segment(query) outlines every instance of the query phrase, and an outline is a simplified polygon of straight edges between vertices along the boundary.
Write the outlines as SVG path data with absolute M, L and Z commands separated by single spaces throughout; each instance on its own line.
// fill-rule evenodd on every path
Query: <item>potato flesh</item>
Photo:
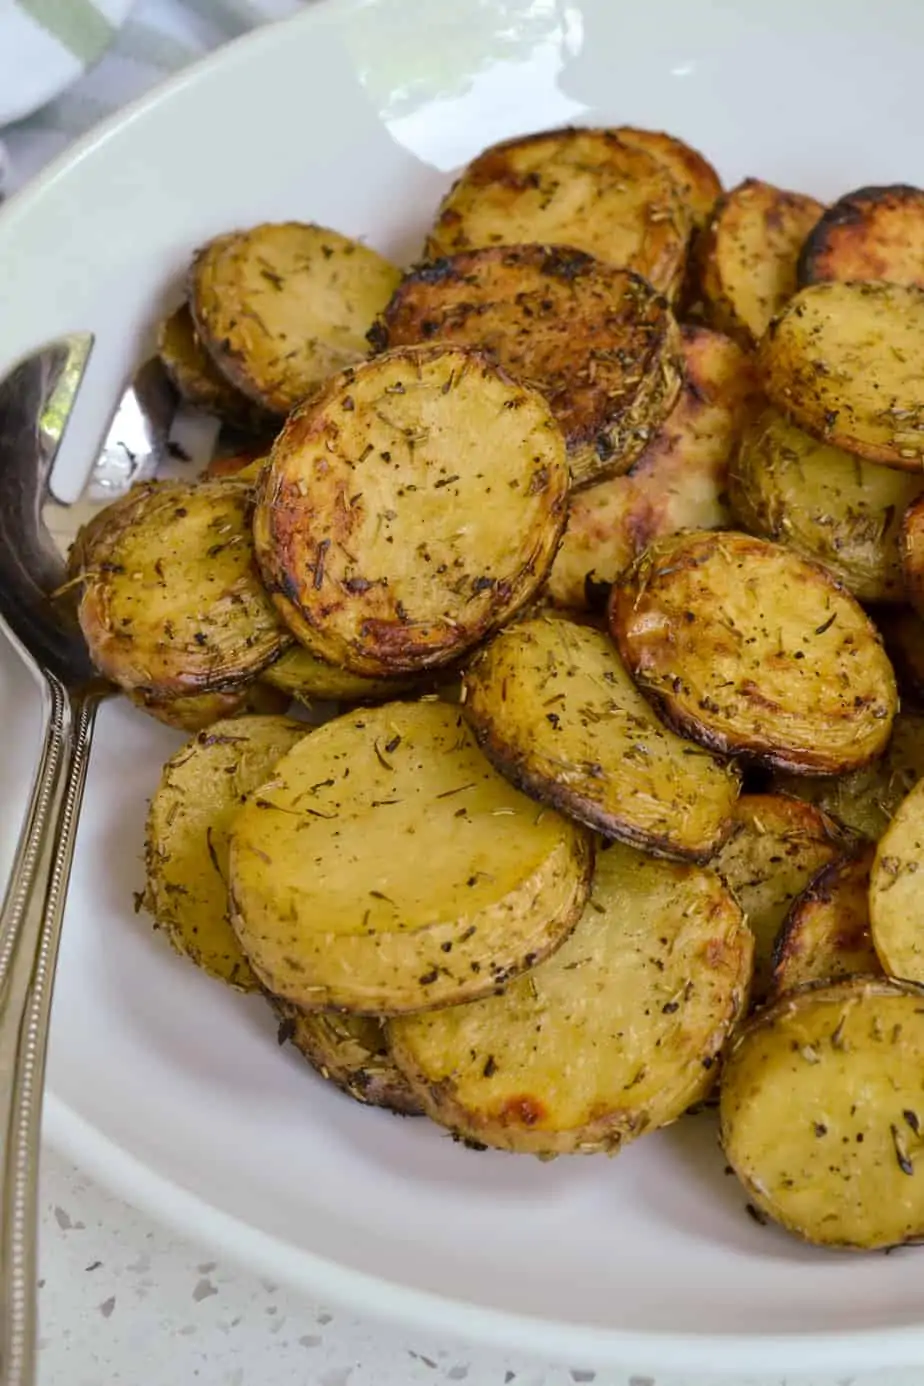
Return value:
M 680 389 L 682 366 L 679 333 L 668 305 L 642 278 L 569 248 L 527 245 L 476 249 L 410 272 L 399 287 L 371 335 L 377 345 L 395 347 L 429 340 L 484 349 L 515 377 L 529 382 L 545 395 L 566 439 L 573 484 L 584 486 L 605 475 L 626 472 L 674 406 Z
M 144 903 L 175 949 L 211 975 L 243 990 L 258 990 L 258 984 L 228 920 L 228 845 L 230 825 L 244 798 L 269 775 L 277 760 L 308 732 L 303 724 L 281 717 L 255 715 L 225 719 L 202 732 L 168 761 L 150 805 L 146 829 L 146 885 Z
M 854 854 L 839 858 L 818 873 L 804 892 L 794 901 L 775 944 L 771 992 L 776 996 L 810 982 L 829 981 L 852 975 L 881 975 L 883 970 L 871 938 L 869 910 L 869 884 L 875 848 L 870 843 Z
M 695 227 L 699 228 L 706 223 L 717 199 L 722 194 L 722 184 L 715 170 L 701 153 L 678 138 L 663 132 L 624 126 L 619 126 L 612 132 L 625 144 L 645 150 L 665 166 L 677 185 L 691 215 Z
M 364 677 L 326 663 L 301 646 L 293 646 L 263 673 L 262 678 L 275 688 L 308 705 L 318 701 L 342 701 L 346 702 L 385 701 L 395 697 L 408 687 L 408 682 L 397 679 L 386 680 Z
M 780 411 L 812 436 L 875 462 L 920 473 L 924 451 L 924 385 L 918 364 L 924 351 L 924 290 L 894 284 L 829 282 L 807 286 L 791 299 L 760 345 L 759 365 L 767 397 Z
M 752 1022 L 736 1041 L 724 1066 L 720 1108 L 723 1145 L 727 1158 L 757 1206 L 800 1236 L 816 1244 L 870 1249 L 898 1244 L 924 1235 L 924 1119 L 920 1076 L 924 1063 L 924 991 L 885 980 L 855 979 L 786 996 Z
M 615 581 L 652 540 L 681 531 L 729 528 L 732 522 L 727 495 L 728 469 L 745 422 L 758 392 L 752 361 L 738 345 L 721 334 L 699 326 L 682 327 L 685 382 L 676 406 L 626 477 L 611 478 L 571 496 L 567 526 L 546 586 L 553 605 L 579 610 L 588 607 L 588 586 Z
M 866 461 L 829 445 L 822 444 L 787 421 L 778 411 L 769 408 L 745 432 L 735 464 L 731 470 L 731 501 L 741 523 L 749 531 L 780 542 L 824 564 L 858 599 L 867 602 L 900 601 L 905 594 L 899 550 L 899 532 L 906 507 L 924 491 L 924 480 Z
M 901 525 L 900 552 L 903 578 L 909 601 L 919 617 L 924 615 L 924 497 L 919 497 L 907 508 Z
M 890 825 L 880 839 L 872 871 L 870 889 L 870 915 L 873 941 L 884 968 L 890 975 L 917 982 L 924 980 L 924 905 L 919 872 L 924 862 L 924 780 L 919 780 L 897 809 Z
M 502 994 L 478 1002 L 392 1021 L 389 1027 L 393 1053 L 429 1116 L 468 1138 L 504 1149 L 539 1154 L 614 1152 L 632 1138 L 674 1120 L 712 1085 L 712 1065 L 745 1001 L 752 944 L 738 908 L 713 872 L 651 860 L 617 843 L 600 852 L 591 901 L 574 933 L 550 959 L 505 987 Z
M 167 698 L 153 697 L 142 690 L 134 690 L 127 695 L 133 704 L 163 724 L 190 732 L 200 731 L 225 718 L 252 713 L 280 714 L 285 712 L 289 700 L 280 692 L 259 681 L 232 692 L 209 693 Z
M 423 253 L 427 260 L 482 246 L 536 242 L 576 247 L 610 264 L 638 272 L 659 290 L 672 297 L 682 282 L 691 219 L 676 183 L 661 161 L 645 150 L 622 142 L 612 131 L 596 129 L 563 129 L 511 140 L 485 150 L 466 168 L 443 202 Z
M 81 626 L 96 667 L 124 690 L 145 689 L 161 697 L 226 690 L 248 683 L 291 642 L 256 574 L 250 524 L 250 487 L 228 480 L 194 484 L 160 483 L 129 509 L 102 553 L 96 548 L 98 566 L 87 572 L 79 612 Z
M 896 715 L 890 740 L 883 756 L 867 767 L 846 775 L 817 777 L 779 775 L 774 778 L 774 787 L 815 804 L 860 837 L 875 841 L 885 832 L 897 808 L 924 773 L 924 714 L 904 709 Z
M 269 427 L 272 421 L 226 379 L 198 340 L 188 304 L 184 302 L 176 311 L 163 321 L 158 336 L 158 353 L 165 370 L 184 401 L 248 431 L 259 431 Z
M 332 1006 L 361 1013 L 382 1014 L 451 1003 L 485 993 L 559 944 L 573 926 L 586 899 L 592 852 L 585 830 L 523 797 L 495 772 L 481 754 L 457 709 L 439 702 L 390 704 L 330 721 L 277 766 L 274 776 L 241 810 L 232 834 L 231 883 L 236 931 L 261 980 L 274 993 L 304 1006 Z
M 759 341 L 773 317 L 797 289 L 797 254 L 806 236 L 824 209 L 814 198 L 778 188 L 756 179 L 747 179 L 719 199 L 699 249 L 700 283 L 710 322 L 749 347 Z
M 733 533 L 689 534 L 665 540 L 649 549 L 625 580 L 613 589 L 609 618 L 621 652 L 635 678 L 674 728 L 716 751 L 747 754 L 765 763 L 806 773 L 846 771 L 868 763 L 884 750 L 898 704 L 894 676 L 874 628 L 858 604 L 822 569 L 777 544 Z
M 254 527 L 259 563 L 284 618 L 304 645 L 327 662 L 370 676 L 406 673 L 450 662 L 517 612 L 544 580 L 563 527 L 569 481 L 564 440 L 541 394 L 515 383 L 484 357 L 454 347 L 398 348 L 334 379 L 311 404 L 292 416 L 276 442 L 259 492 Z
M 290 222 L 264 225 L 216 238 L 197 253 L 190 275 L 190 303 L 198 336 L 224 375 L 247 396 L 276 416 L 284 416 L 317 388 L 328 376 L 365 356 L 365 334 L 397 285 L 400 272 L 373 249 L 327 228 L 309 224 Z
M 464 683 L 463 709 L 490 761 L 518 787 L 605 834 L 662 855 L 706 861 L 731 831 L 739 785 L 737 774 L 663 726 L 636 687 L 607 635 L 559 617 L 545 617 L 524 621 L 501 633 L 467 670 Z
M 825 212 L 805 241 L 799 259 L 799 285 L 833 280 L 846 281 L 882 280 L 924 288 L 924 191 L 905 184 L 862 188 L 841 197 Z
M 819 870 L 837 857 L 841 849 L 837 826 L 816 808 L 781 795 L 743 795 L 737 806 L 738 828 L 712 862 L 738 900 L 755 939 L 753 1000 L 758 1004 L 763 1001 L 770 987 L 773 949 L 779 930 L 793 901 L 806 888 Z

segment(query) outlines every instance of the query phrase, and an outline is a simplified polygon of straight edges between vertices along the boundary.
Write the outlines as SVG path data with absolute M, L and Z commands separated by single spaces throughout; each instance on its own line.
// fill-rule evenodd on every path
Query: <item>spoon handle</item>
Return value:
M 38 1165 L 44 1072 L 53 985 L 63 911 L 85 781 L 98 694 L 74 695 L 51 675 L 46 684 L 44 742 L 30 802 L 0 916 L 0 1224 L 0 1386 L 33 1386 L 35 1375 Z

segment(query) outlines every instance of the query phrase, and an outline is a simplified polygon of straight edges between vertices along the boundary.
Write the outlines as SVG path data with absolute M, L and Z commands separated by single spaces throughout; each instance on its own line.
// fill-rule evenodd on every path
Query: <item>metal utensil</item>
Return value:
M 71 605 L 53 597 L 66 579 L 63 557 L 45 523 L 51 509 L 58 518 L 69 511 L 51 495 L 50 474 L 92 351 L 93 335 L 83 332 L 51 344 L 24 360 L 0 385 L 0 621 L 42 689 L 44 737 L 31 795 L 0 916 L 0 1353 L 0 1386 L 33 1386 L 35 1361 L 37 1176 L 43 1082 L 55 963 L 96 709 L 107 688 L 95 675 Z M 135 481 L 153 475 L 165 451 L 176 400 L 155 366 L 147 365 L 124 392 L 87 487 L 90 497 L 104 502 L 115 498 Z

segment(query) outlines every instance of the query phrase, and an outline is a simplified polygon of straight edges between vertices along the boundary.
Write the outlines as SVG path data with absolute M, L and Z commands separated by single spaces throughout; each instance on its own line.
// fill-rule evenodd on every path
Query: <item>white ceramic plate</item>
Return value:
M 101 714 L 71 891 L 55 1011 L 46 1123 L 49 1138 L 130 1198 L 273 1277 L 369 1311 L 563 1360 L 665 1370 L 835 1371 L 924 1361 L 924 1251 L 858 1257 L 818 1252 L 748 1218 L 737 1182 L 725 1175 L 709 1121 L 687 1119 L 618 1156 L 546 1163 L 459 1148 L 432 1126 L 361 1109 L 314 1079 L 293 1053 L 279 1051 L 263 1004 L 234 997 L 181 963 L 133 913 L 146 797 L 177 738 L 119 704 Z M 398 258 L 412 254 L 452 168 L 496 137 L 573 120 L 627 121 L 670 128 L 705 149 L 729 183 L 751 173 L 827 197 L 865 182 L 924 179 L 919 71 L 924 45 L 924 5 L 893 1 L 883 15 L 857 0 L 776 0 L 776 4 L 607 0 L 327 0 L 287 27 L 258 33 L 177 81 L 90 140 L 0 214 L 0 369 L 26 349 L 67 329 L 92 327 L 99 341 L 64 463 L 77 490 L 107 408 L 196 242 L 235 224 L 277 217 L 313 218 L 362 236 Z M 2 849 L 9 858 L 38 718 L 34 685 L 5 650 L 0 657 Z

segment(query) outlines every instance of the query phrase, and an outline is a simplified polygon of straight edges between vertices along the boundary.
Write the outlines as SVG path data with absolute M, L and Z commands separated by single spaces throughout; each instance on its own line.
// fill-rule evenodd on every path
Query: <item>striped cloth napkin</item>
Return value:
M 30 116 L 0 131 L 0 197 L 36 174 L 46 163 L 104 117 L 203 54 L 265 22 L 289 16 L 310 0 L 137 0 L 104 56 L 60 97 Z M 57 0 L 64 13 L 71 0 Z

